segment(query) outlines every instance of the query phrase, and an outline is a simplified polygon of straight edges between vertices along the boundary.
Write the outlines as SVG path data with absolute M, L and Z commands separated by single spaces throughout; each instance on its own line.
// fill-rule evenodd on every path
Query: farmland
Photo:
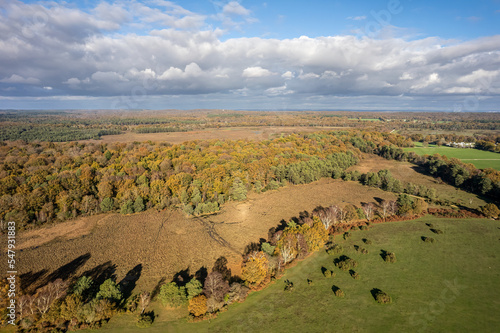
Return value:
M 477 168 L 481 169 L 490 168 L 500 170 L 500 154 L 492 152 L 466 148 L 456 148 L 444 146 L 429 145 L 428 147 L 417 146 L 412 148 L 405 148 L 406 151 L 412 151 L 420 155 L 431 155 L 438 154 L 446 156 L 449 158 L 456 158 L 461 160 L 466 163 L 471 163 Z
M 187 323 L 182 319 L 174 319 L 185 310 L 169 311 L 156 307 L 159 322 L 150 328 L 150 332 L 186 332 L 252 332 L 265 330 L 275 332 L 303 331 L 318 332 L 339 330 L 365 332 L 438 331 L 496 331 L 500 325 L 500 320 L 496 314 L 499 305 L 500 294 L 495 285 L 500 276 L 498 260 L 500 230 L 497 222 L 481 219 L 455 220 L 426 217 L 417 220 L 376 225 L 367 231 L 356 231 L 349 240 L 344 240 L 338 235 L 335 240 L 345 249 L 344 254 L 356 260 L 360 265 L 355 269 L 361 276 L 360 280 L 355 280 L 346 272 L 341 271 L 333 265 L 333 257 L 323 252 L 317 253 L 287 270 L 284 276 L 262 291 L 252 293 L 244 303 L 231 306 L 227 312 L 221 313 L 217 319 L 200 323 Z M 132 332 L 128 327 L 134 323 L 130 315 L 115 318 L 103 328 L 103 332 Z M 369 291 L 377 287 L 392 296 L 392 304 L 382 305 L 376 303 Z M 380 256 L 381 250 L 392 251 L 397 255 L 397 262 L 393 264 L 385 263 Z M 337 273 L 334 278 L 324 278 L 321 272 L 322 265 Z M 345 291 L 345 298 L 336 298 L 332 291 L 333 284 Z M 288 293 L 283 291 L 285 279 L 294 282 L 294 292 Z M 353 249 L 354 244 L 368 248 L 369 254 L 361 254 Z M 431 236 L 437 240 L 432 244 L 423 243 L 420 236 Z M 443 231 L 441 235 L 433 234 L 426 222 Z M 366 246 L 361 239 L 369 239 L 372 243 Z M 313 280 L 313 285 L 309 286 L 306 279 Z

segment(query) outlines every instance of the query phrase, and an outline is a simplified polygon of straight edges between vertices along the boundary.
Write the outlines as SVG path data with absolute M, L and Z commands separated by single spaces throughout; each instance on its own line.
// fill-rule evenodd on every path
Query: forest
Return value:
M 232 304 L 245 301 L 248 294 L 262 289 L 285 275 L 285 270 L 314 253 L 323 250 L 332 257 L 346 252 L 338 243 L 339 236 L 346 241 L 355 230 L 368 230 L 376 223 L 411 220 L 427 215 L 461 218 L 497 218 L 500 193 L 500 172 L 491 168 L 480 169 L 454 158 L 439 155 L 421 156 L 403 149 L 416 143 L 441 145 L 451 142 L 472 142 L 476 149 L 498 152 L 500 122 L 497 115 L 484 114 L 476 120 L 472 114 L 390 113 L 305 112 L 254 112 L 199 110 L 190 112 L 171 111 L 165 112 L 142 111 L 137 114 L 119 114 L 105 111 L 27 112 L 2 111 L 0 115 L 0 221 L 15 221 L 19 233 L 98 214 L 140 214 L 146 211 L 178 211 L 192 219 L 219 214 L 230 202 L 246 202 L 248 195 L 258 195 L 285 187 L 311 184 L 324 178 L 358 183 L 365 188 L 375 188 L 393 194 L 395 199 L 357 204 L 341 201 L 332 194 L 332 204 L 299 215 L 270 229 L 266 237 L 248 245 L 241 257 L 241 275 L 232 274 L 225 257 L 219 257 L 210 272 L 176 276 L 157 285 L 154 290 L 134 290 L 134 283 L 91 270 L 75 277 L 50 275 L 34 290 L 25 289 L 18 300 L 20 330 L 61 331 L 101 327 L 118 313 L 134 313 L 137 327 L 150 327 L 156 319 L 151 303 L 170 308 L 188 307 L 189 321 L 197 322 L 215 318 Z M 476 209 L 442 198 L 434 187 L 422 185 L 418 180 L 403 181 L 386 169 L 362 172 L 353 168 L 368 156 L 379 156 L 388 161 L 410 163 L 420 174 L 433 177 L 438 185 L 443 183 L 476 195 L 487 203 Z M 288 126 L 298 130 L 257 140 L 224 138 L 201 140 L 189 140 L 190 131 L 212 128 Z M 151 140 L 141 142 L 102 142 L 102 136 L 113 135 L 131 134 L 185 133 L 186 139 L 182 144 Z M 357 262 L 344 255 L 334 260 L 335 267 L 358 279 Z M 356 245 L 356 253 L 367 254 L 366 241 L 363 246 Z M 294 284 L 286 279 L 284 291 L 293 292 Z M 326 278 L 335 276 L 334 271 L 326 268 L 321 272 Z M 386 260 L 396 260 L 391 251 L 381 255 Z M 5 297 L 0 302 L 4 315 L 8 312 Z M 335 297 L 343 297 L 343 290 L 334 288 Z M 4 292 L 9 286 L 3 281 L 0 287 Z M 427 236 L 422 242 L 431 243 L 435 240 Z

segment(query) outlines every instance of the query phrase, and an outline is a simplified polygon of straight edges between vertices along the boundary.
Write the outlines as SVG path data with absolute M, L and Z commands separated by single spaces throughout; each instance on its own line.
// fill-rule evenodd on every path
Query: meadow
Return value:
M 374 225 L 368 231 L 355 231 L 346 241 L 337 235 L 334 240 L 344 248 L 343 254 L 357 261 L 359 265 L 354 270 L 360 274 L 360 280 L 353 279 L 350 274 L 335 267 L 332 261 L 341 255 L 330 256 L 323 250 L 300 262 L 294 267 L 288 269 L 282 278 L 274 282 L 264 290 L 252 293 L 244 303 L 233 305 L 215 319 L 196 323 L 188 323 L 185 318 L 179 319 L 187 313 L 187 309 L 167 310 L 157 305 L 154 310 L 157 315 L 156 321 L 148 332 L 286 332 L 295 331 L 306 332 L 345 331 L 370 332 L 434 331 L 447 332 L 492 332 L 500 329 L 500 317 L 496 314 L 500 304 L 500 291 L 496 286 L 500 273 L 498 258 L 500 230 L 498 222 L 484 219 L 440 219 L 428 216 L 417 220 Z M 138 329 L 133 327 L 135 316 L 129 314 L 115 317 L 102 328 L 103 332 L 132 332 Z M 370 292 L 374 289 L 381 289 L 392 297 L 392 304 L 378 304 Z M 390 251 L 396 254 L 397 261 L 393 263 L 384 262 L 381 255 L 382 251 Z M 329 278 L 323 276 L 321 267 L 332 270 L 337 276 Z M 284 292 L 285 280 L 293 282 L 295 289 L 291 292 Z M 336 297 L 333 292 L 336 286 L 345 292 L 345 298 Z M 435 243 L 423 243 L 421 236 L 434 237 Z M 366 254 L 355 251 L 354 244 L 370 251 Z M 443 234 L 434 234 L 430 228 L 443 230 Z M 363 239 L 371 240 L 371 244 L 364 244 Z
M 466 163 L 471 163 L 477 168 L 481 169 L 490 168 L 500 170 L 500 154 L 492 152 L 467 148 L 456 148 L 444 146 L 429 145 L 428 147 L 424 147 L 420 144 L 410 148 L 404 148 L 405 151 L 412 151 L 420 155 L 431 155 L 438 154 L 446 156 L 449 158 L 456 158 L 461 160 Z

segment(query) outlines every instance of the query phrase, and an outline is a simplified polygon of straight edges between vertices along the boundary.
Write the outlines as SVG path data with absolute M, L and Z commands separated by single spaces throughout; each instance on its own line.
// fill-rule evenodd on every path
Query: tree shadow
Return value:
M 128 272 L 127 273 L 123 279 L 119 282 L 119 285 L 123 294 L 123 299 L 128 299 L 132 294 L 132 293 L 136 286 L 136 283 L 140 277 L 142 272 L 142 264 L 138 264 Z
M 62 266 L 53 272 L 45 279 L 45 283 L 59 279 L 66 280 L 72 276 L 77 270 L 77 269 L 81 267 L 89 260 L 91 256 L 90 252 L 80 256 L 76 258 L 70 262 Z
M 243 255 L 245 256 L 251 253 L 256 251 L 260 251 L 260 244 L 256 242 L 252 242 L 246 246 L 244 250 Z
M 153 289 L 151 293 L 151 298 L 152 300 L 156 298 L 156 297 L 159 293 L 161 286 L 165 283 L 166 279 L 165 277 L 162 277 L 158 282 L 154 288 Z
M 373 198 L 377 203 L 379 205 L 385 200 L 379 197 L 373 197 Z
M 370 290 L 370 292 L 373 298 L 377 301 L 377 295 L 383 291 L 377 288 L 374 288 Z
M 228 260 L 223 255 L 216 260 L 212 269 L 212 272 L 216 271 L 220 273 L 224 279 L 224 280 L 229 281 L 231 280 L 231 271 L 232 270 L 227 267 Z
M 174 282 L 179 286 L 184 286 L 190 281 L 193 276 L 189 273 L 189 267 L 185 269 L 179 271 L 173 275 L 172 282 Z
M 32 273 L 31 271 L 20 275 L 20 290 L 27 294 L 34 292 L 35 288 L 31 288 L 32 285 L 36 282 L 40 281 L 41 279 L 48 271 L 47 269 L 43 269 L 35 273 Z
M 106 280 L 111 278 L 116 280 L 116 276 L 115 274 L 117 266 L 110 261 L 108 261 L 97 266 L 84 272 L 79 276 L 86 276 L 92 278 L 94 287 L 98 287 Z
M 196 271 L 194 276 L 197 280 L 201 282 L 201 283 L 203 286 L 208 275 L 208 271 L 206 267 L 202 266 Z
M 381 249 L 381 251 L 379 255 L 380 255 L 383 260 L 385 260 L 386 257 L 388 253 L 388 251 Z

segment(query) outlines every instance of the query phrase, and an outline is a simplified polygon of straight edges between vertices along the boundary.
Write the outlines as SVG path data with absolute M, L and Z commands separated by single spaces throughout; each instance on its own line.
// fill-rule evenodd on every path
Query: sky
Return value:
M 187 1 L 33 1 L 0 0 L 0 109 L 199 109 L 294 110 L 329 110 L 448 111 L 453 112 L 500 111 L 500 0 L 450 1 L 409 0 L 293 1 L 229 1 L 225 0 Z

